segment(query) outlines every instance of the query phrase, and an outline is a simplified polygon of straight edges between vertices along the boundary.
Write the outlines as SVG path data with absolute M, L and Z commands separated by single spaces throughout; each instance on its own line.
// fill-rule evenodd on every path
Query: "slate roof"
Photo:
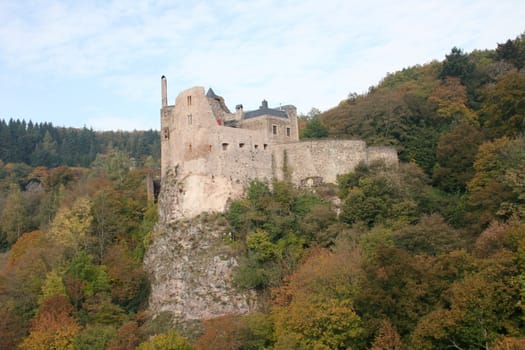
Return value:
M 209 88 L 206 94 L 207 97 L 210 98 L 219 99 L 221 98 L 217 95 L 215 93 L 212 88 Z
M 258 110 L 249 111 L 245 112 L 244 117 L 246 119 L 248 119 L 260 116 L 267 115 L 286 118 L 288 117 L 286 111 L 279 109 L 269 108 L 266 100 L 263 100 L 261 105 Z

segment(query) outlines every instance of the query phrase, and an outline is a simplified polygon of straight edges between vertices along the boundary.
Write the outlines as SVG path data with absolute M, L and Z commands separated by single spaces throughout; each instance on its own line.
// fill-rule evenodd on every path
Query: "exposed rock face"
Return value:
M 183 321 L 208 319 L 231 313 L 238 314 L 243 314 L 254 310 L 256 306 L 256 296 L 254 292 L 239 291 L 234 288 L 232 282 L 233 270 L 237 265 L 234 248 L 228 243 L 229 237 L 218 224 L 216 220 L 207 221 L 204 216 L 168 224 L 158 223 L 156 230 L 154 240 L 147 252 L 144 260 L 145 266 L 151 278 L 152 292 L 150 298 L 150 310 L 156 314 L 165 311 L 171 312 L 176 319 Z

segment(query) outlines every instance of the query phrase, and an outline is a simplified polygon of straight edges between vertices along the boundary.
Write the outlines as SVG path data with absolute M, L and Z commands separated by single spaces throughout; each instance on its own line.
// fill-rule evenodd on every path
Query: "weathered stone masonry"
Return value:
M 398 164 L 396 149 L 385 147 L 368 147 L 364 141 L 348 140 L 337 140 L 299 141 L 296 110 L 294 106 L 289 105 L 276 108 L 269 108 L 267 101 L 263 101 L 259 109 L 245 112 L 242 105 L 237 105 L 235 113 L 230 112 L 222 97 L 216 95 L 210 88 L 205 95 L 203 87 L 194 87 L 179 93 L 174 105 L 168 105 L 166 77 L 162 77 L 161 142 L 162 155 L 161 168 L 163 183 L 163 191 L 171 191 L 170 199 L 162 204 L 161 220 L 171 222 L 180 218 L 187 218 L 209 211 L 223 211 L 229 200 L 241 197 L 247 184 L 252 179 L 270 180 L 274 178 L 282 180 L 285 175 L 282 169 L 286 169 L 293 184 L 300 185 L 314 178 L 318 181 L 335 182 L 337 174 L 351 172 L 360 161 L 367 163 L 381 159 L 388 165 Z

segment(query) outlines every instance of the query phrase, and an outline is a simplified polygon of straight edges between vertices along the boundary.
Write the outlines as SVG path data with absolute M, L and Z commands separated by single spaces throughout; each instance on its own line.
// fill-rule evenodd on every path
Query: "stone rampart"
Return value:
M 307 179 L 313 178 L 319 181 L 330 183 L 335 183 L 339 174 L 344 174 L 353 171 L 359 163 L 369 164 L 375 161 L 382 161 L 388 166 L 398 165 L 397 155 L 396 150 L 392 147 L 368 147 L 364 141 L 358 140 L 315 140 L 292 143 L 272 145 L 272 149 L 273 161 L 276 167 L 274 173 L 279 180 L 289 179 L 293 183 L 297 185 L 303 185 Z

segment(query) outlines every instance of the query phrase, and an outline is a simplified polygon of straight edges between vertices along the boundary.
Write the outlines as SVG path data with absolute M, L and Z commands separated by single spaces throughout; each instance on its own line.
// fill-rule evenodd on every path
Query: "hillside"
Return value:
M 353 96 L 307 122 L 302 136 L 363 139 L 372 145 L 394 145 L 403 161 L 395 168 L 379 163 L 361 164 L 351 173 L 339 176 L 336 184 L 320 184 L 308 189 L 294 187 L 286 182 L 251 181 L 244 198 L 231 202 L 226 213 L 205 213 L 199 217 L 169 224 L 169 230 L 159 232 L 157 203 L 147 199 L 146 178 L 157 171 L 159 134 L 155 132 L 103 133 L 15 121 L 0 123 L 0 349 L 201 349 L 525 349 L 525 119 L 525 35 L 488 50 L 466 53 L 454 48 L 443 62 L 433 62 L 389 74 L 366 94 Z M 176 316 L 187 308 L 196 315 L 190 324 L 180 323 Z M 235 292 L 221 293 L 225 278 L 234 282 Z M 254 302 L 246 306 L 234 298 L 243 294 L 253 296 Z M 207 266 L 216 261 L 211 270 L 191 263 L 192 255 Z M 212 296 L 217 303 L 209 307 L 198 302 Z M 184 296 L 172 286 L 187 285 Z M 258 310 L 241 316 L 232 312 L 250 310 Z M 233 313 L 200 321 L 226 311 Z
M 376 86 L 371 86 L 367 94 L 350 96 L 336 107 L 321 114 L 318 118 L 328 129 L 330 137 L 347 138 L 362 138 L 370 144 L 395 145 L 402 161 L 414 161 L 432 176 L 436 167 L 442 167 L 446 155 L 442 145 L 466 126 L 470 129 L 471 138 L 453 146 L 457 151 L 472 143 L 478 144 L 504 136 L 513 137 L 523 134 L 525 129 L 523 100 L 524 88 L 524 76 L 521 70 L 525 61 L 525 34 L 517 38 L 498 45 L 495 50 L 477 51 L 466 53 L 454 47 L 444 61 L 410 67 L 388 75 Z M 439 171 L 434 180 L 439 182 L 442 175 Z M 457 186 L 464 187 L 464 181 Z

